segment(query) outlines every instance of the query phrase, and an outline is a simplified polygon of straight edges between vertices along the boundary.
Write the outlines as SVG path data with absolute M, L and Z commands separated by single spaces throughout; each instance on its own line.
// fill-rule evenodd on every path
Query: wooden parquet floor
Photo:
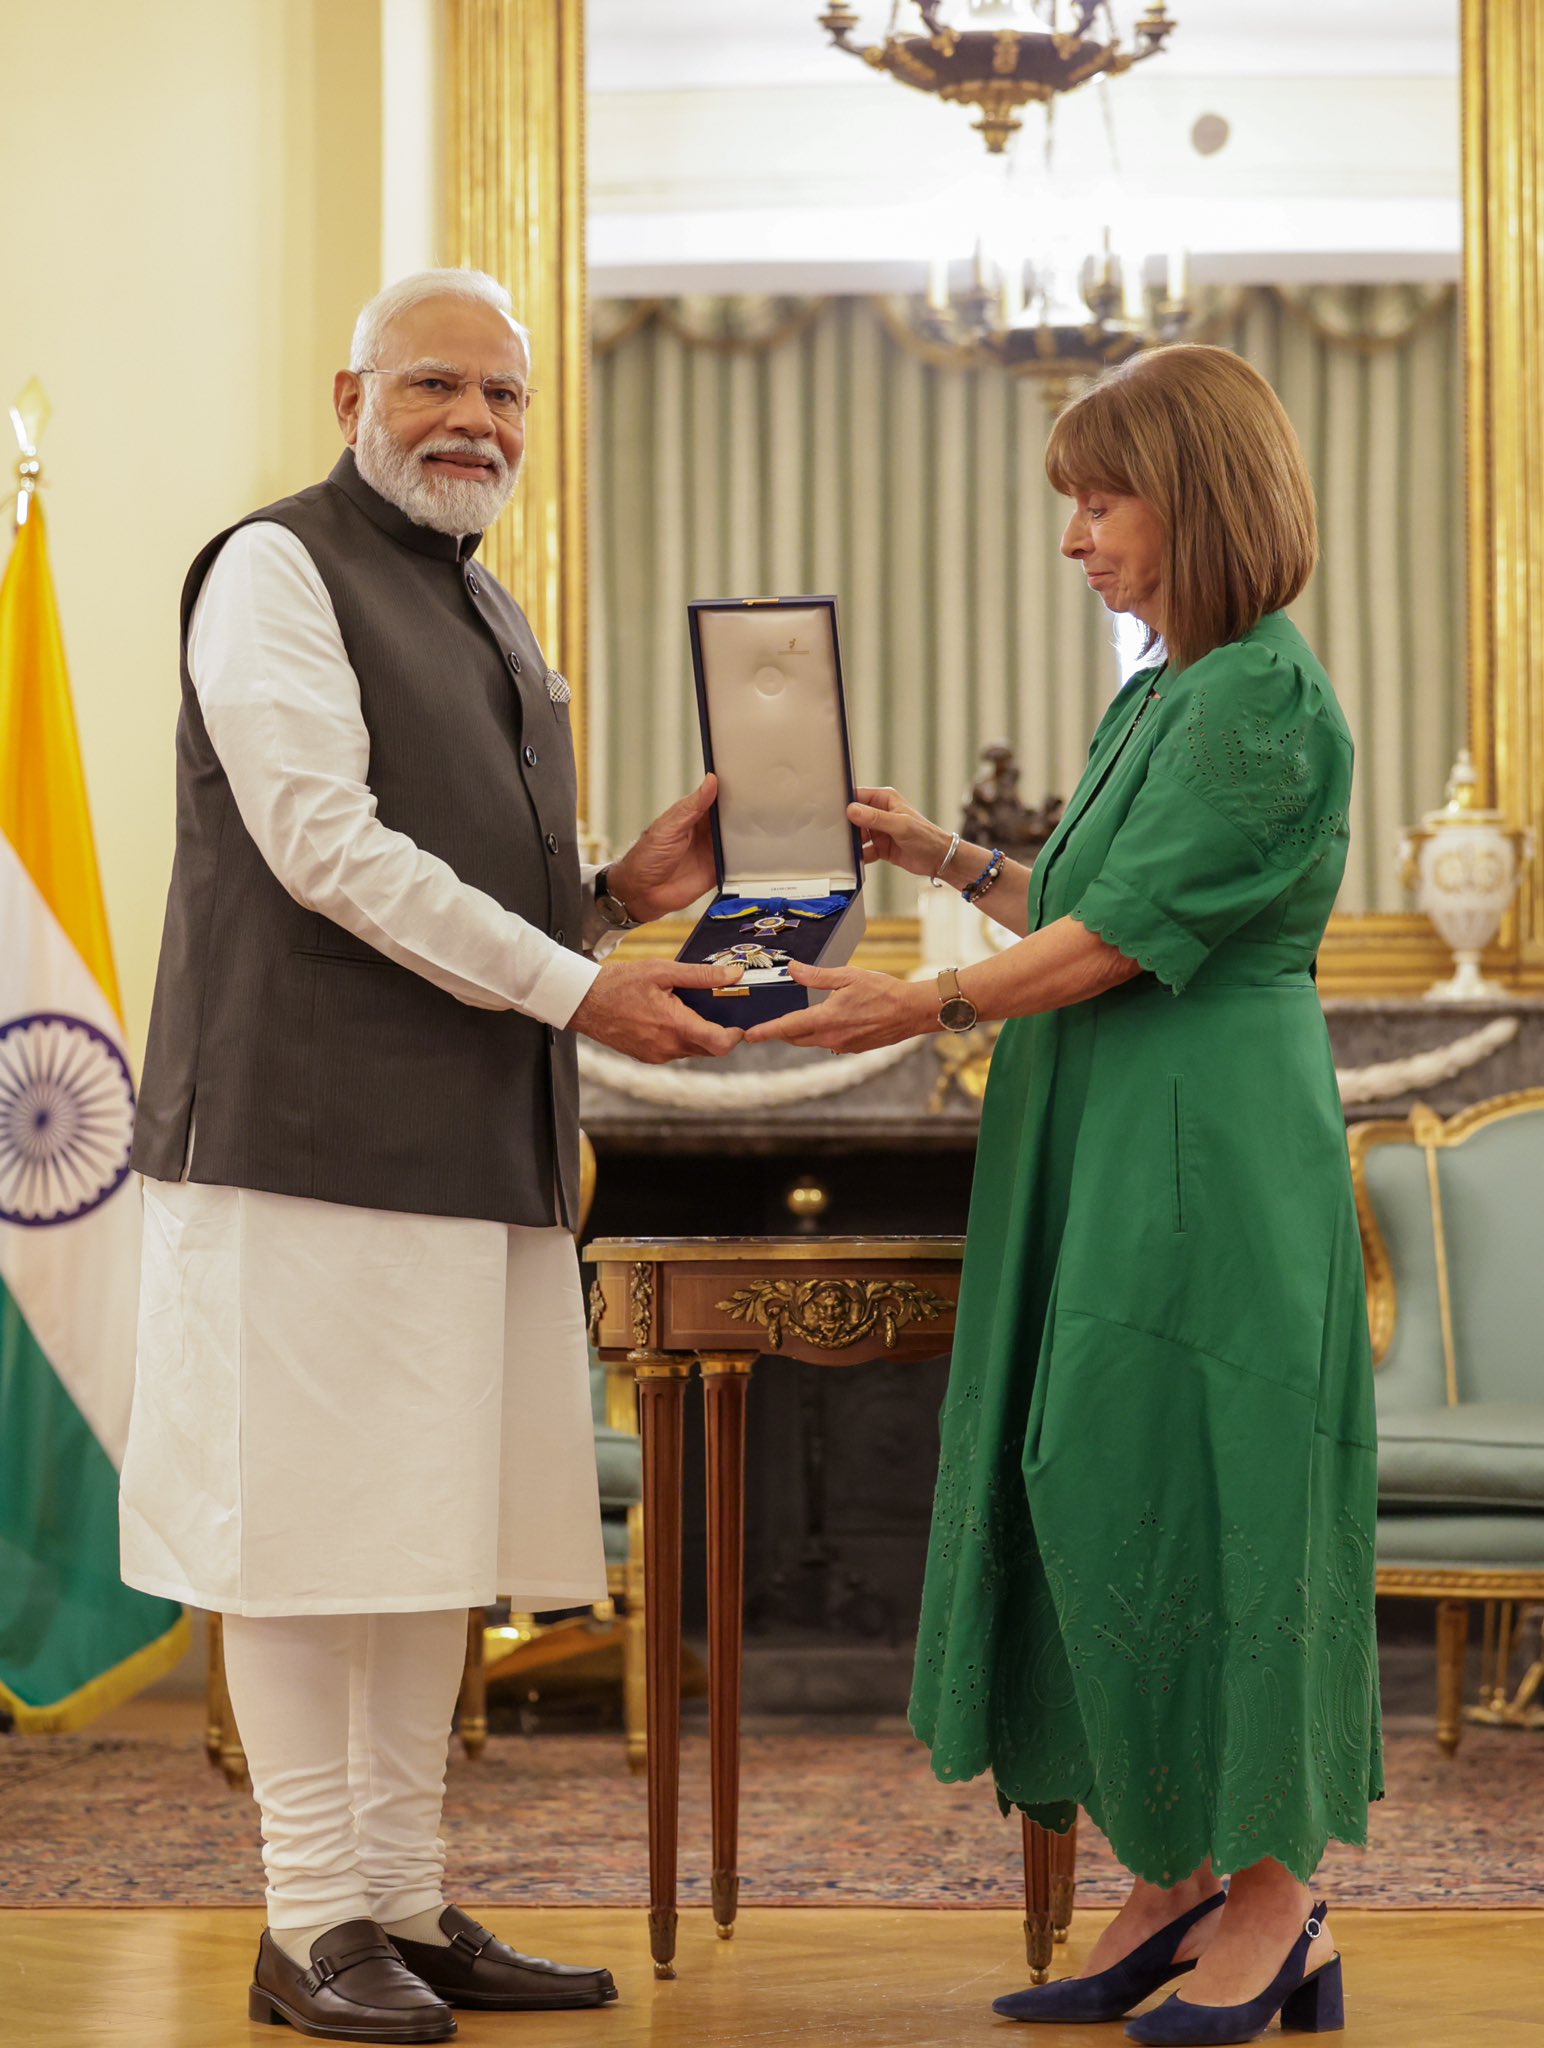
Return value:
M 683 1913 L 677 1980 L 653 1981 L 642 1912 L 596 1909 L 490 1913 L 497 1931 L 528 1949 L 613 1967 L 623 1996 L 618 2006 L 586 2015 L 459 2015 L 462 2048 L 538 2043 L 540 2048 L 918 2048 L 1029 2041 L 1028 2033 L 990 2015 L 990 1998 L 1025 1981 L 1019 1923 L 1012 1913 L 838 1908 L 747 1910 L 732 1944 L 716 1941 L 706 1912 Z M 245 1910 L 60 1910 L 0 1912 L 0 2048 L 277 2048 L 290 2035 L 248 2023 L 245 1990 L 261 1917 Z M 1344 1911 L 1334 1917 L 1346 1964 L 1349 2048 L 1537 2048 L 1544 2036 L 1544 1913 Z M 1034 2029 L 1034 2048 L 1082 2048 L 1123 2039 L 1117 2028 Z M 1085 1953 L 1107 1916 L 1079 1914 L 1069 1954 Z

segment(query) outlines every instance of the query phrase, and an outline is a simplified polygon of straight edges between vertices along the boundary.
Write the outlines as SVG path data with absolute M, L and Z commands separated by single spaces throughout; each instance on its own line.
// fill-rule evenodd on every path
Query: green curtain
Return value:
M 592 433 L 591 825 L 619 847 L 702 769 L 684 612 L 688 598 L 831 591 L 839 597 L 855 764 L 860 779 L 892 783 L 942 821 L 955 818 L 982 746 L 1005 737 L 1018 749 L 1026 798 L 1071 790 L 1118 673 L 1109 618 L 1056 548 L 1067 505 L 1045 483 L 1041 459 L 1050 416 L 1039 385 L 994 367 L 944 367 L 926 359 L 873 301 L 844 298 L 748 321 L 740 301 L 677 302 L 673 308 L 597 307 Z M 1437 803 L 1463 727 L 1462 399 L 1455 295 L 1327 292 L 1232 292 L 1213 312 L 1206 336 L 1236 348 L 1272 379 L 1302 435 L 1319 496 L 1324 556 L 1296 616 L 1335 680 L 1359 744 L 1353 849 L 1340 907 L 1355 911 L 1403 908 L 1395 851 L 1400 828 Z M 875 908 L 910 911 L 915 894 L 902 877 L 884 875 Z

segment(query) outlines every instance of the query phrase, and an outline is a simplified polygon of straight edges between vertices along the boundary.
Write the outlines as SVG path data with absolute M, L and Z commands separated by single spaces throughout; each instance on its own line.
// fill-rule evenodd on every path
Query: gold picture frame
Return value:
M 1469 744 L 1480 773 L 1482 798 L 1500 805 L 1509 824 L 1541 826 L 1544 807 L 1544 15 L 1533 0 L 1461 0 L 1466 414 L 1467 689 Z M 585 807 L 585 421 L 589 356 L 585 297 L 583 23 L 582 0 L 450 0 L 451 260 L 484 266 L 509 283 L 532 329 L 543 431 L 534 438 L 520 493 L 487 542 L 491 567 L 516 587 L 543 644 L 572 684 L 582 803 Z M 1416 995 L 1449 968 L 1448 954 L 1424 916 L 1412 912 L 1334 916 L 1321 954 L 1320 985 L 1327 995 Z M 1485 969 L 1518 993 L 1544 991 L 1544 862 L 1531 863 Z M 918 957 L 915 919 L 882 918 L 860 950 L 859 963 L 902 971 Z M 674 954 L 677 936 L 664 930 L 628 943 L 631 950 Z

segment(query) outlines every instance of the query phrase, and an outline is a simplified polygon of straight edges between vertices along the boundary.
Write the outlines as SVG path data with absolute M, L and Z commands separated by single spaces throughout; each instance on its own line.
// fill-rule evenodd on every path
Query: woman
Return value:
M 1138 355 L 1068 406 L 1052 429 L 1047 474 L 1075 504 L 1061 546 L 1110 609 L 1139 617 L 1163 663 L 1139 669 L 1099 723 L 1084 777 L 1033 871 L 961 844 L 888 790 L 866 790 L 852 810 L 874 856 L 957 885 L 1023 940 L 933 988 L 870 972 L 793 970 L 831 993 L 820 1006 L 749 1033 L 844 1051 L 1004 1018 L 983 1113 L 916 1668 L 911 1720 L 945 1781 L 991 1771 L 1001 1801 L 1062 1832 L 1084 1806 L 1133 1875 L 1132 1891 L 1078 1977 L 997 2000 L 995 2010 L 1025 2021 L 1116 2019 L 1184 1970 L 1187 1989 L 1126 2026 L 1139 2042 L 1251 2040 L 1279 2010 L 1288 2028 L 1341 2025 L 1340 1963 L 1309 1883 L 1329 1838 L 1365 1842 L 1369 1800 L 1382 1795 L 1373 1608 L 1375 1430 L 1361 1262 L 1342 1115 L 1313 966 L 1346 860 L 1353 743 L 1326 676 L 1283 610 L 1307 583 L 1317 549 L 1312 491 L 1291 425 L 1267 383 L 1231 352 L 1183 345 Z

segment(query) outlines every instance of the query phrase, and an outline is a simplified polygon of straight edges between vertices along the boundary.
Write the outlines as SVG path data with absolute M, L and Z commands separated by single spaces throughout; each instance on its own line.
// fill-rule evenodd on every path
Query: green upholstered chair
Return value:
M 1465 1715 L 1482 1720 L 1533 1720 L 1526 1697 L 1507 1698 L 1520 1603 L 1544 1600 L 1544 1155 L 1544 1088 L 1495 1098 L 1445 1120 L 1421 1105 L 1407 1118 L 1354 1125 L 1349 1138 L 1368 1285 L 1380 1441 L 1377 1582 L 1380 1593 L 1436 1599 L 1438 1659 L 1437 1741 L 1449 1755 L 1457 1748 Z M 1463 1699 L 1470 1602 L 1486 1603 L 1478 1700 L 1465 1709 Z

